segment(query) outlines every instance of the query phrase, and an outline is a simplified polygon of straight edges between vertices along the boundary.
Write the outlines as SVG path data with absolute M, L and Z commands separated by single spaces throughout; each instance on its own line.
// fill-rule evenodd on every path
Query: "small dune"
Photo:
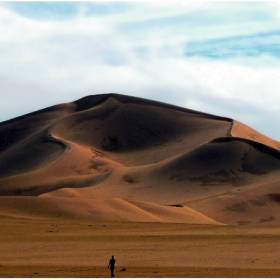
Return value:
M 50 219 L 54 218 L 67 219 L 90 220 L 99 221 L 120 221 L 143 222 L 187 223 L 192 224 L 204 224 L 223 225 L 210 218 L 194 210 L 187 207 L 183 207 L 179 209 L 169 206 L 162 206 L 152 203 L 132 201 L 130 202 L 119 199 L 100 200 L 98 199 L 86 199 L 80 198 L 76 199 L 66 198 L 38 197 L 15 197 L 0 197 L 1 207 L 0 216 L 2 216 L 31 219 Z

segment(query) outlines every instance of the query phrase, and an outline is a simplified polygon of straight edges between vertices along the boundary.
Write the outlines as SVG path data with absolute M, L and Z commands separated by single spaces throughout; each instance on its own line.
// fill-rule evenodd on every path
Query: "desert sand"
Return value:
M 280 276 L 280 267 L 277 253 L 279 245 L 280 217 L 279 213 L 280 199 L 280 143 L 263 135 L 238 121 L 150 100 L 117 94 L 102 94 L 89 96 L 72 102 L 50 107 L 0 123 L 0 204 L 1 246 L 3 253 L 0 259 L 0 276 L 11 277 L 109 277 L 107 263 L 111 255 L 115 253 L 119 265 L 116 270 L 119 277 L 261 277 Z
M 113 253 L 117 259 L 115 273 L 115 277 L 150 277 L 280 277 L 279 242 L 280 227 L 250 227 L 189 224 L 183 223 L 111 222 L 84 221 L 61 219 L 34 219 L 1 217 L 0 238 L 1 246 L 0 277 L 99 277 L 106 278 L 111 276 L 107 265 L 110 258 Z

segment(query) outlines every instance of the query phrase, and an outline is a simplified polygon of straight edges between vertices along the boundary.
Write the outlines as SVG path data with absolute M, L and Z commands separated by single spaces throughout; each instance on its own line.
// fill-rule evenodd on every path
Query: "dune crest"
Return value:
M 269 220 L 269 211 L 277 211 L 278 204 L 278 176 L 280 168 L 280 143 L 263 135 L 243 124 L 231 119 L 212 115 L 150 100 L 117 94 L 99 94 L 85 97 L 76 101 L 54 106 L 7 121 L 0 124 L 0 198 L 3 202 L 2 211 L 7 216 L 22 211 L 28 201 L 34 206 L 33 213 L 24 210 L 22 215 L 33 217 L 43 215 L 56 215 L 60 211 L 65 214 L 65 218 L 74 218 L 162 222 L 173 222 L 248 225 L 258 224 L 262 221 L 271 224 L 280 224 L 276 214 Z M 256 190 L 262 194 L 256 198 Z M 246 201 L 242 200 L 245 195 Z
M 233 126 L 231 131 L 231 135 L 234 137 L 239 137 L 254 141 L 260 143 L 264 144 L 273 148 L 276 149 L 280 150 L 280 142 L 279 142 L 264 135 L 251 128 L 250 127 L 235 120 L 233 122 Z

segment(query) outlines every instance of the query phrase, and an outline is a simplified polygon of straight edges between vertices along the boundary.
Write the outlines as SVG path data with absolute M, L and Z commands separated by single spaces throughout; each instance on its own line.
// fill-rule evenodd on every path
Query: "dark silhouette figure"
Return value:
M 115 277 L 114 272 L 116 260 L 115 259 L 113 255 L 112 257 L 109 261 L 108 267 L 110 268 L 111 273 L 111 277 Z

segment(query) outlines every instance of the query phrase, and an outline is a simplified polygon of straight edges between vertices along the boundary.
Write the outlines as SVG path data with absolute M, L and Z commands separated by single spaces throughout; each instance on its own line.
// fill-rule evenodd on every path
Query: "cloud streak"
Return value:
M 196 56 L 206 57 L 216 59 L 224 59 L 243 56 L 256 57 L 263 55 L 270 55 L 279 59 L 280 55 L 280 29 L 273 31 L 240 36 L 236 36 L 224 38 L 215 39 L 192 42 L 187 43 L 185 55 L 189 57 Z
M 60 4 L 49 2 L 12 3 L 0 4 L 0 87 L 1 101 L 0 108 L 2 121 L 36 110 L 59 103 L 72 101 L 86 95 L 113 92 L 153 99 L 214 114 L 233 118 L 245 123 L 269 136 L 280 140 L 279 125 L 280 119 L 277 115 L 279 99 L 277 92 L 280 74 L 278 48 L 280 31 L 273 29 L 279 22 L 279 13 L 275 6 L 264 3 L 249 3 L 227 4 L 222 2 L 190 4 L 165 4 L 141 2 L 128 3 L 124 2 L 83 2 Z M 273 115 L 275 123 L 271 121 Z

